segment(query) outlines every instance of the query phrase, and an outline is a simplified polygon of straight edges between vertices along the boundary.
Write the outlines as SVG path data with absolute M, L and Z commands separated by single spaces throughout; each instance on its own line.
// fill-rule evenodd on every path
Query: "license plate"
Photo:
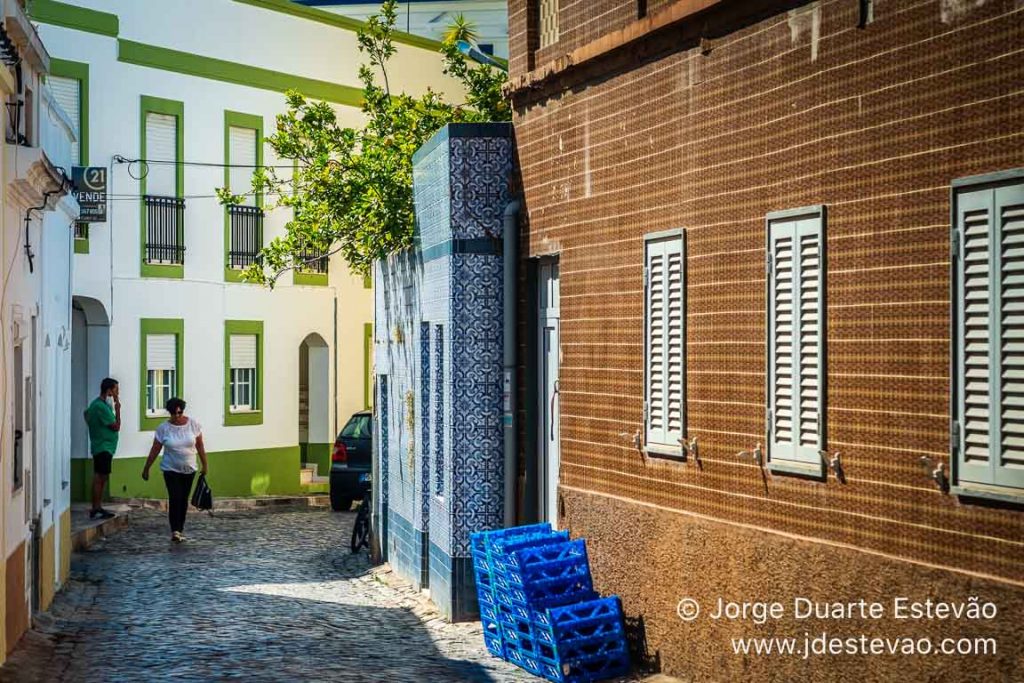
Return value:
M 358 478 L 359 483 L 368 482 L 370 481 L 370 474 L 368 473 L 363 473 L 359 475 L 359 480 Z

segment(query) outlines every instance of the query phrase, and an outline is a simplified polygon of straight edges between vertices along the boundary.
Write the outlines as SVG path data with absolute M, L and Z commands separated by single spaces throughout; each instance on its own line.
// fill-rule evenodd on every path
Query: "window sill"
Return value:
M 257 285 L 257 283 L 248 282 L 244 280 L 242 275 L 244 269 L 225 267 L 224 274 L 224 278 L 225 282 L 242 284 Z
M 141 277 L 148 278 L 159 278 L 184 279 L 184 268 L 183 264 L 156 264 L 144 262 L 141 265 Z
M 297 286 L 327 286 L 329 282 L 328 277 L 328 273 L 312 273 L 296 271 L 293 274 L 293 284 Z
M 140 431 L 155 431 L 157 427 L 167 419 L 168 415 L 166 413 L 163 415 L 143 415 L 140 420 Z
M 1024 489 L 1020 489 L 963 482 L 950 488 L 951 493 L 970 502 L 970 499 L 977 499 L 987 501 L 994 501 L 1014 504 L 1019 506 L 1024 505 Z
M 261 425 L 263 422 L 263 414 L 261 410 L 238 411 L 231 411 L 229 406 L 225 413 L 224 422 L 224 426 L 248 426 Z
M 825 481 L 827 470 L 824 462 L 814 463 L 785 460 L 769 460 L 767 468 L 771 473 L 785 474 L 810 478 Z
M 656 458 L 662 460 L 670 460 L 682 462 L 686 461 L 687 457 L 686 451 L 680 446 L 673 447 L 669 445 L 655 444 L 647 444 L 644 448 L 644 453 L 649 457 Z

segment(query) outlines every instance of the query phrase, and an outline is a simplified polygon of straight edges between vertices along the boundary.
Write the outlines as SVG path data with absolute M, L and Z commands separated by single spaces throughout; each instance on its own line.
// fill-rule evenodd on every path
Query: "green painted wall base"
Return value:
M 331 455 L 333 448 L 333 444 L 321 443 L 305 443 L 300 444 L 301 454 L 301 463 L 317 464 L 317 472 L 318 476 L 328 476 L 330 471 Z
M 93 471 L 92 459 L 74 458 L 70 461 L 71 469 L 71 494 L 71 502 L 90 502 L 91 498 L 91 490 Z
M 299 481 L 300 461 L 300 446 L 265 449 L 215 452 L 208 453 L 209 469 L 208 481 L 215 497 L 247 497 L 269 495 L 287 495 L 304 493 Z M 114 458 L 109 489 L 111 496 L 119 498 L 166 498 L 166 491 L 159 467 L 159 457 L 151 469 L 149 481 L 142 481 L 141 474 L 145 457 Z M 87 501 L 92 469 L 91 460 L 72 460 L 72 501 Z

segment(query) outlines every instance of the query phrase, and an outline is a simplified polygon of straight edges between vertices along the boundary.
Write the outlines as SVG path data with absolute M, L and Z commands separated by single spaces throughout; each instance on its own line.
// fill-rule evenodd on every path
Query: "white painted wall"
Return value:
M 398 18 L 396 28 L 405 32 L 433 39 L 440 40 L 455 17 L 460 13 L 475 26 L 478 34 L 478 43 L 494 45 L 494 55 L 508 59 L 508 31 L 507 4 L 499 0 L 457 0 L 459 1 L 419 2 L 398 2 Z M 314 1 L 300 3 L 319 9 L 361 20 L 379 12 L 381 3 L 335 4 Z
M 123 427 L 117 456 L 144 457 L 152 440 L 152 432 L 140 430 L 140 318 L 183 318 L 185 332 L 183 392 L 191 415 L 203 423 L 207 448 L 215 451 L 293 446 L 298 443 L 298 345 L 312 332 L 325 339 L 331 352 L 319 381 L 330 400 L 327 424 L 316 424 L 316 433 L 329 442 L 351 413 L 363 408 L 363 324 L 372 321 L 372 290 L 364 289 L 362 278 L 350 276 L 339 256 L 331 259 L 330 287 L 294 286 L 286 274 L 273 291 L 253 285 L 224 282 L 223 209 L 212 195 L 225 181 L 222 167 L 185 166 L 185 280 L 140 278 L 140 166 L 113 162 L 116 154 L 131 159 L 140 156 L 140 96 L 144 94 L 184 102 L 184 159 L 195 162 L 224 163 L 224 110 L 262 115 L 266 135 L 274 131 L 274 117 L 286 109 L 282 93 L 118 62 L 116 39 L 43 24 L 39 29 L 53 56 L 90 64 L 90 163 L 110 167 L 110 221 L 90 227 L 90 254 L 75 256 L 74 294 L 100 301 L 109 319 L 109 374 L 121 382 Z M 359 61 L 354 32 L 230 1 L 180 0 L 174 3 L 78 0 L 75 4 L 120 15 L 120 38 L 354 86 Z M 264 422 L 259 426 L 224 427 L 224 323 L 226 319 L 264 320 Z M 391 79 L 392 87 L 415 93 L 426 89 L 450 90 L 453 82 L 442 76 L 438 54 L 399 44 Z M 75 369 L 88 390 L 69 407 L 72 422 L 98 390 L 98 379 Z M 266 240 L 284 233 L 285 212 L 270 212 L 263 227 Z M 342 125 L 359 125 L 363 117 L 357 108 L 337 106 Z M 76 431 L 74 457 L 89 457 L 83 433 Z M 279 163 L 269 148 L 264 148 L 264 164 Z M 103 345 L 90 343 L 90 353 Z
M 42 205 L 41 197 L 31 198 L 17 183 L 39 170 L 44 158 L 57 167 L 68 166 L 73 135 L 70 122 L 26 60 L 24 80 L 35 96 L 33 126 L 37 134 L 29 146 L 4 145 L 2 186 L 3 196 L 0 257 L 4 282 L 0 312 L 3 334 L 0 355 L 3 372 L 3 464 L 0 479 L 0 511 L 4 558 L 31 537 L 31 522 L 37 521 L 40 538 L 58 524 L 61 515 L 70 506 L 69 471 L 70 430 L 66 419 L 70 365 L 71 222 L 78 214 L 78 203 L 68 195 L 56 200 L 43 211 L 28 209 Z M 17 389 L 24 391 L 24 478 L 22 487 L 13 491 L 11 459 L 13 451 L 12 435 L 15 421 L 13 393 Z M 13 349 L 20 344 L 23 356 L 23 378 L 14 377 Z M 59 579 L 60 529 L 54 529 L 55 549 L 53 576 Z M 31 266 L 25 250 L 26 236 L 33 255 Z M 30 591 L 31 572 L 27 572 L 26 600 Z M 25 216 L 30 215 L 27 237 Z

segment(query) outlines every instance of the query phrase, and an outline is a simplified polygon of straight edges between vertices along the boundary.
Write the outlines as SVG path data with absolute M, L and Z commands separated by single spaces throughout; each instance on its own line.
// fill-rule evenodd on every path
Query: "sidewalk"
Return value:
M 262 508 L 296 507 L 301 508 L 330 508 L 329 496 L 325 494 L 315 494 L 313 495 L 277 496 L 234 498 L 218 498 L 214 495 L 214 505 L 213 512 L 254 510 Z M 167 510 L 167 499 L 121 498 L 114 498 L 114 503 L 134 509 L 144 508 L 163 511 Z M 197 512 L 190 505 L 189 512 Z
M 105 509 L 115 513 L 115 517 L 107 519 L 91 519 L 89 515 L 91 505 L 87 503 L 76 503 L 71 506 L 71 531 L 72 551 L 78 552 L 88 548 L 99 538 L 104 538 L 128 527 L 128 519 L 130 512 L 130 506 L 114 502 L 107 505 Z

